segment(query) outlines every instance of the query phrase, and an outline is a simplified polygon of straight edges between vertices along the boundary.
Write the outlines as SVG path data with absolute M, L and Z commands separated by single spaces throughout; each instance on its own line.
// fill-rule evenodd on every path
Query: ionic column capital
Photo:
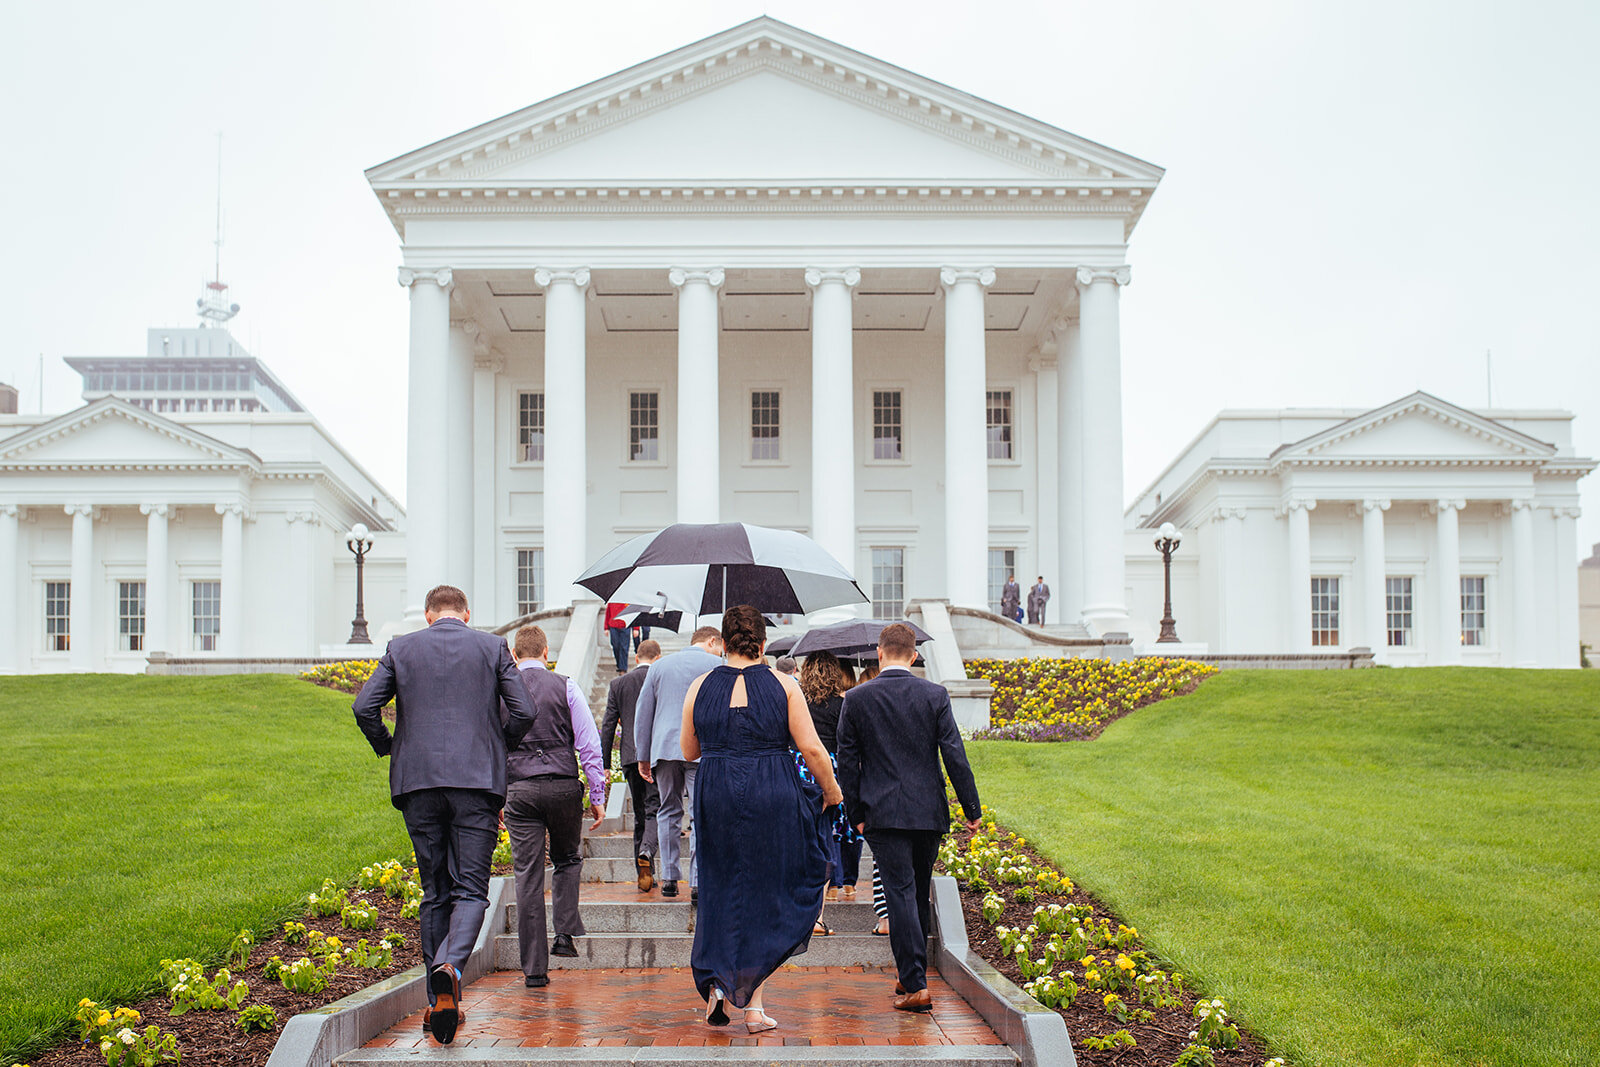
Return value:
M 548 288 L 555 283 L 569 283 L 585 291 L 590 284 L 591 276 L 589 268 L 577 268 L 561 269 L 540 267 L 534 271 L 534 281 L 540 288 Z
M 398 283 L 403 287 L 408 289 L 416 283 L 430 281 L 434 282 L 442 289 L 450 289 L 453 284 L 453 268 L 446 267 L 427 269 L 400 267 L 398 271 Z
M 1029 356 L 1028 369 L 1033 373 L 1038 374 L 1054 372 L 1058 370 L 1057 346 L 1052 342 L 1045 342 Z
M 1582 511 L 1581 507 L 1572 505 L 1551 508 L 1551 513 L 1554 518 L 1560 518 L 1577 519 L 1581 517 Z
M 852 267 L 836 269 L 811 267 L 806 269 L 804 276 L 806 284 L 813 289 L 825 283 L 841 283 L 848 288 L 852 288 L 859 284 L 861 275 L 859 268 Z
M 1430 502 L 1427 507 L 1430 514 L 1438 515 L 1448 512 L 1459 512 L 1465 509 L 1466 500 L 1461 498 L 1444 498 Z
M 95 505 L 80 503 L 66 504 L 64 510 L 67 515 L 74 518 L 81 516 L 93 519 L 98 517 L 100 511 Z
M 1364 499 L 1361 504 L 1363 512 L 1369 512 L 1376 511 L 1381 512 L 1389 510 L 1391 506 L 1391 500 L 1386 498 L 1376 498 L 1374 499 Z
M 498 374 L 504 369 L 504 358 L 490 346 L 480 354 L 475 348 L 474 365 L 475 369 L 488 371 L 494 374 Z
M 1078 267 L 1076 271 L 1076 283 L 1079 288 L 1086 288 L 1096 282 L 1110 281 L 1124 287 L 1131 283 L 1131 265 L 1122 265 L 1109 268 L 1094 268 L 1083 266 Z
M 974 282 L 986 289 L 995 282 L 996 272 L 993 267 L 969 268 L 943 267 L 940 272 L 940 282 L 946 289 L 963 282 Z
M 12 503 L 0 503 L 0 517 L 15 518 L 19 516 L 22 510 L 19 505 Z
M 1281 506 L 1281 513 L 1286 516 L 1291 515 L 1298 511 L 1304 511 L 1308 513 L 1316 509 L 1318 503 L 1316 499 L 1296 497 L 1285 501 Z
M 707 284 L 711 289 L 719 289 L 725 282 L 725 272 L 723 268 L 693 269 L 674 267 L 668 271 L 668 281 L 676 288 L 682 289 L 687 283 L 694 282 Z
M 321 525 L 321 521 L 313 511 L 288 511 L 284 513 L 285 521 L 292 526 L 300 522 L 312 527 Z
M 1244 520 L 1246 513 L 1246 508 L 1242 506 L 1217 506 L 1211 513 L 1210 518 L 1214 521 L 1219 522 L 1231 519 Z
M 1520 498 L 1511 500 L 1508 505 L 1509 510 L 1513 513 L 1520 511 L 1531 511 L 1535 509 L 1536 505 L 1535 500 L 1524 498 Z
M 139 506 L 140 513 L 147 516 L 153 515 L 159 518 L 166 518 L 169 516 L 171 509 L 170 505 L 165 503 L 144 503 Z
M 230 515 L 237 516 L 242 520 L 250 518 L 249 509 L 242 503 L 236 502 L 216 503 L 213 508 L 217 514 L 225 517 Z

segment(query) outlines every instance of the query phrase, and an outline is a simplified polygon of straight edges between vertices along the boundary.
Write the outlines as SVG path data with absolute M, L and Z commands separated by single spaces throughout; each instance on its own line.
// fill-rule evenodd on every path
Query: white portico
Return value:
M 477 615 L 498 620 L 571 599 L 570 578 L 620 539 L 672 522 L 747 521 L 807 531 L 853 569 L 882 612 L 922 596 L 987 607 L 997 568 L 1049 575 L 1057 590 L 1051 618 L 1114 631 L 1126 627 L 1121 485 L 1119 292 L 1130 280 L 1127 243 L 1162 169 L 764 17 L 375 167 L 366 175 L 402 239 L 401 283 L 410 290 L 407 617 L 418 624 L 424 591 L 444 580 L 467 588 Z

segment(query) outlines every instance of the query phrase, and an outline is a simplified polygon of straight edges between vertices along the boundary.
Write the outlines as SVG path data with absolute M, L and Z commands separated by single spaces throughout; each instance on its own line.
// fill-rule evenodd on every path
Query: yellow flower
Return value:
M 1125 955 L 1119 953 L 1115 962 L 1118 968 L 1125 971 L 1132 971 L 1136 969 L 1134 962 Z

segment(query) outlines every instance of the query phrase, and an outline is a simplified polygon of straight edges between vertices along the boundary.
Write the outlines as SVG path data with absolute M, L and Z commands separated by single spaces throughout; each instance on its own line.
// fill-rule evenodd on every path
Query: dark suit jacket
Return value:
M 609 682 L 606 707 L 600 730 L 603 762 L 606 767 L 610 766 L 615 733 L 621 724 L 620 765 L 625 768 L 637 762 L 634 737 L 635 711 L 638 698 L 649 669 L 649 665 L 641 665 Z
M 950 820 L 940 756 L 968 820 L 981 815 L 980 801 L 947 693 L 942 686 L 896 669 L 851 689 L 845 696 L 838 727 L 838 776 L 851 820 L 865 823 L 868 831 L 893 829 L 947 831 Z
M 506 756 L 534 723 L 534 709 L 504 638 L 473 630 L 459 620 L 446 617 L 423 630 L 394 638 L 352 706 L 357 723 L 378 756 L 391 755 L 390 776 L 391 794 L 398 808 L 400 796 L 421 789 L 448 788 L 483 790 L 504 797 L 506 790 Z M 396 702 L 395 730 L 392 738 L 380 714 L 392 696 Z M 507 707 L 507 721 L 502 725 L 501 700 Z

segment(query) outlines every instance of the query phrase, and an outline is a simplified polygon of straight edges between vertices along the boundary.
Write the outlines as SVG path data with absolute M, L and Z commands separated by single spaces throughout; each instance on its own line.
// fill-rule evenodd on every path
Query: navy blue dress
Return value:
M 701 750 L 694 800 L 699 872 L 699 902 L 691 960 L 696 986 L 703 1000 L 715 984 L 736 1007 L 746 1007 L 754 990 L 791 957 L 805 951 L 822 904 L 828 871 L 821 789 L 795 774 L 787 716 L 787 694 L 768 666 L 756 665 L 742 671 L 725 665 L 712 670 L 701 683 L 694 707 L 694 728 Z M 748 707 L 730 708 L 733 685 L 744 675 Z

